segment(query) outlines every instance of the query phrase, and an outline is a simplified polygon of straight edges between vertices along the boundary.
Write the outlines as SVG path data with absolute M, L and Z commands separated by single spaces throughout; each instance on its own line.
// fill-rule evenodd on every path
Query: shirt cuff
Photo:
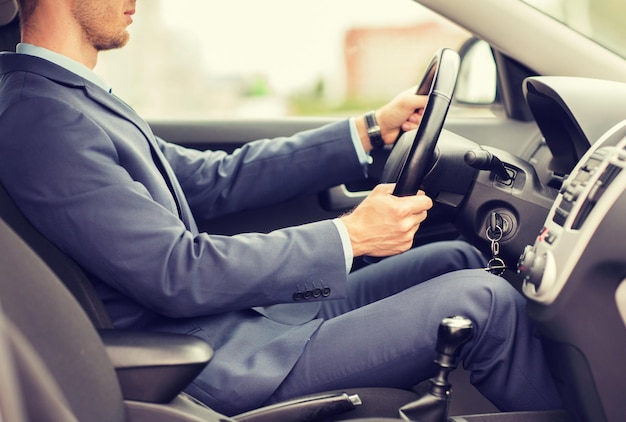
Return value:
M 353 262 L 353 252 L 347 229 L 344 223 L 338 218 L 331 220 L 337 228 L 342 243 L 346 267 L 346 273 L 348 274 L 351 270 Z
M 350 132 L 351 136 L 357 156 L 364 169 L 364 176 L 368 177 L 367 176 L 367 166 L 372 164 L 373 160 L 371 156 L 367 153 L 365 151 L 358 132 L 356 124 L 356 118 L 353 117 L 349 119 Z

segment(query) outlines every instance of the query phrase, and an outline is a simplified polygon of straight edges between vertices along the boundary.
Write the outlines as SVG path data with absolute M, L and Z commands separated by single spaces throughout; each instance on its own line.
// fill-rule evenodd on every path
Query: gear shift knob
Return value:
M 439 367 L 436 374 L 429 381 L 429 390 L 417 400 L 402 407 L 399 411 L 401 418 L 406 421 L 435 422 L 446 422 L 447 418 L 451 389 L 448 377 L 449 372 L 456 368 L 456 363 L 461 347 L 473 337 L 473 325 L 470 319 L 462 316 L 445 317 L 441 322 L 438 329 L 436 346 L 437 356 L 435 362 Z
M 438 353 L 446 355 L 453 358 L 457 358 L 461 346 L 471 339 L 473 332 L 473 325 L 471 320 L 462 316 L 445 317 L 441 322 L 438 331 L 436 350 Z

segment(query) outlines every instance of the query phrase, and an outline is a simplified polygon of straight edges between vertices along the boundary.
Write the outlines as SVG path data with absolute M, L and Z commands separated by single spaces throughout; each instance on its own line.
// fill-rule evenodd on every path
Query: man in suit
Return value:
M 443 316 L 467 315 L 477 328 L 474 337 L 462 350 L 462 358 L 479 390 L 503 410 L 549 409 L 560 404 L 522 298 L 506 281 L 478 269 L 486 264 L 475 248 L 462 242 L 445 242 L 410 250 L 412 240 L 433 202 L 424 194 L 400 198 L 391 195 L 393 185 L 379 185 L 353 212 L 339 218 L 260 234 L 251 233 L 227 237 L 199 233 L 193 216 L 207 218 L 265 205 L 363 177 L 371 144 L 364 115 L 285 138 L 252 142 L 232 154 L 189 150 L 160 140 L 134 111 L 110 93 L 109 87 L 93 71 L 99 51 L 122 47 L 128 40 L 127 28 L 135 11 L 135 0 L 19 0 L 22 38 L 16 52 L 0 55 L 0 179 L 21 210 L 39 230 L 87 270 L 116 327 L 175 331 L 200 336 L 216 349 L 215 357 L 187 391 L 220 412 L 231 414 L 303 394 L 341 388 L 365 386 L 409 387 L 432 375 L 436 329 Z M 393 143 L 400 130 L 412 130 L 418 126 L 425 99 L 405 91 L 375 112 L 384 144 Z M 350 272 L 353 256 L 391 257 L 361 270 Z

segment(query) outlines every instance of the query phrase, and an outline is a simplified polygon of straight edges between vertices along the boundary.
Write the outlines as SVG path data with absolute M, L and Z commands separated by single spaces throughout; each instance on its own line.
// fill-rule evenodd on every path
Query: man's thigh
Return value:
M 325 319 L 329 319 L 365 305 L 390 296 L 443 274 L 462 269 L 483 268 L 486 264 L 485 259 L 476 248 L 463 241 L 445 241 L 426 245 L 416 248 L 399 255 L 387 258 L 377 263 L 369 265 L 350 274 L 348 278 L 348 290 L 346 299 L 324 302 L 318 316 Z
M 490 283 L 499 284 L 506 282 L 481 270 L 469 270 L 453 272 L 409 288 L 402 292 L 361 307 L 324 322 L 307 346 L 301 358 L 274 396 L 275 400 L 316 392 L 342 388 L 375 386 L 382 387 L 408 388 L 430 377 L 435 369 L 434 365 L 436 336 L 440 320 L 451 315 L 464 315 L 475 321 L 487 321 L 492 293 L 484 293 Z

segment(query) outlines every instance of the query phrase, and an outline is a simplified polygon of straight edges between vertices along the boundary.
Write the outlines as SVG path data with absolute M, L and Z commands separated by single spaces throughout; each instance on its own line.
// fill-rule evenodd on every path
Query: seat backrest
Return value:
M 14 20 L 17 15 L 18 11 L 16 0 L 0 0 L 0 26 L 5 25 L 10 23 Z
M 11 322 L 4 315 L 0 308 L 0 342 L 0 346 L 4 346 L 0 354 L 0 364 L 5 362 L 11 365 L 10 367 L 3 367 L 0 373 L 0 381 L 2 394 L 0 394 L 0 414 L 4 420 L 11 422 L 46 421 L 55 421 L 78 422 L 60 388 L 31 344 Z
M 25 422 L 24 406 L 22 400 L 23 393 L 16 366 L 16 362 L 9 332 L 9 324 L 0 307 L 0 392 L 0 420 L 19 422 Z
M 112 328 L 112 323 L 93 285 L 81 267 L 67 255 L 59 249 L 36 229 L 17 207 L 5 189 L 0 183 L 0 217 L 13 231 L 19 235 L 48 266 L 65 285 L 83 308 L 96 328 Z
M 25 365 L 36 373 L 41 367 L 49 371 L 48 379 L 54 380 L 71 413 L 79 421 L 122 422 L 126 417 L 121 391 L 115 371 L 100 337 L 83 310 L 70 293 L 45 264 L 5 222 L 0 221 L 0 300 L 3 312 L 10 324 L 26 341 L 31 350 L 36 350 L 38 358 L 43 365 Z M 32 387 L 33 393 L 24 395 L 29 420 L 43 420 L 35 417 L 45 403 L 39 399 L 41 383 L 35 383 Z M 29 347 L 20 347 L 19 351 L 28 351 Z M 29 387 L 27 382 L 22 388 Z
M 0 0 L 0 51 L 15 51 L 15 46 L 20 40 L 20 33 L 17 4 L 16 4 L 15 0 Z

